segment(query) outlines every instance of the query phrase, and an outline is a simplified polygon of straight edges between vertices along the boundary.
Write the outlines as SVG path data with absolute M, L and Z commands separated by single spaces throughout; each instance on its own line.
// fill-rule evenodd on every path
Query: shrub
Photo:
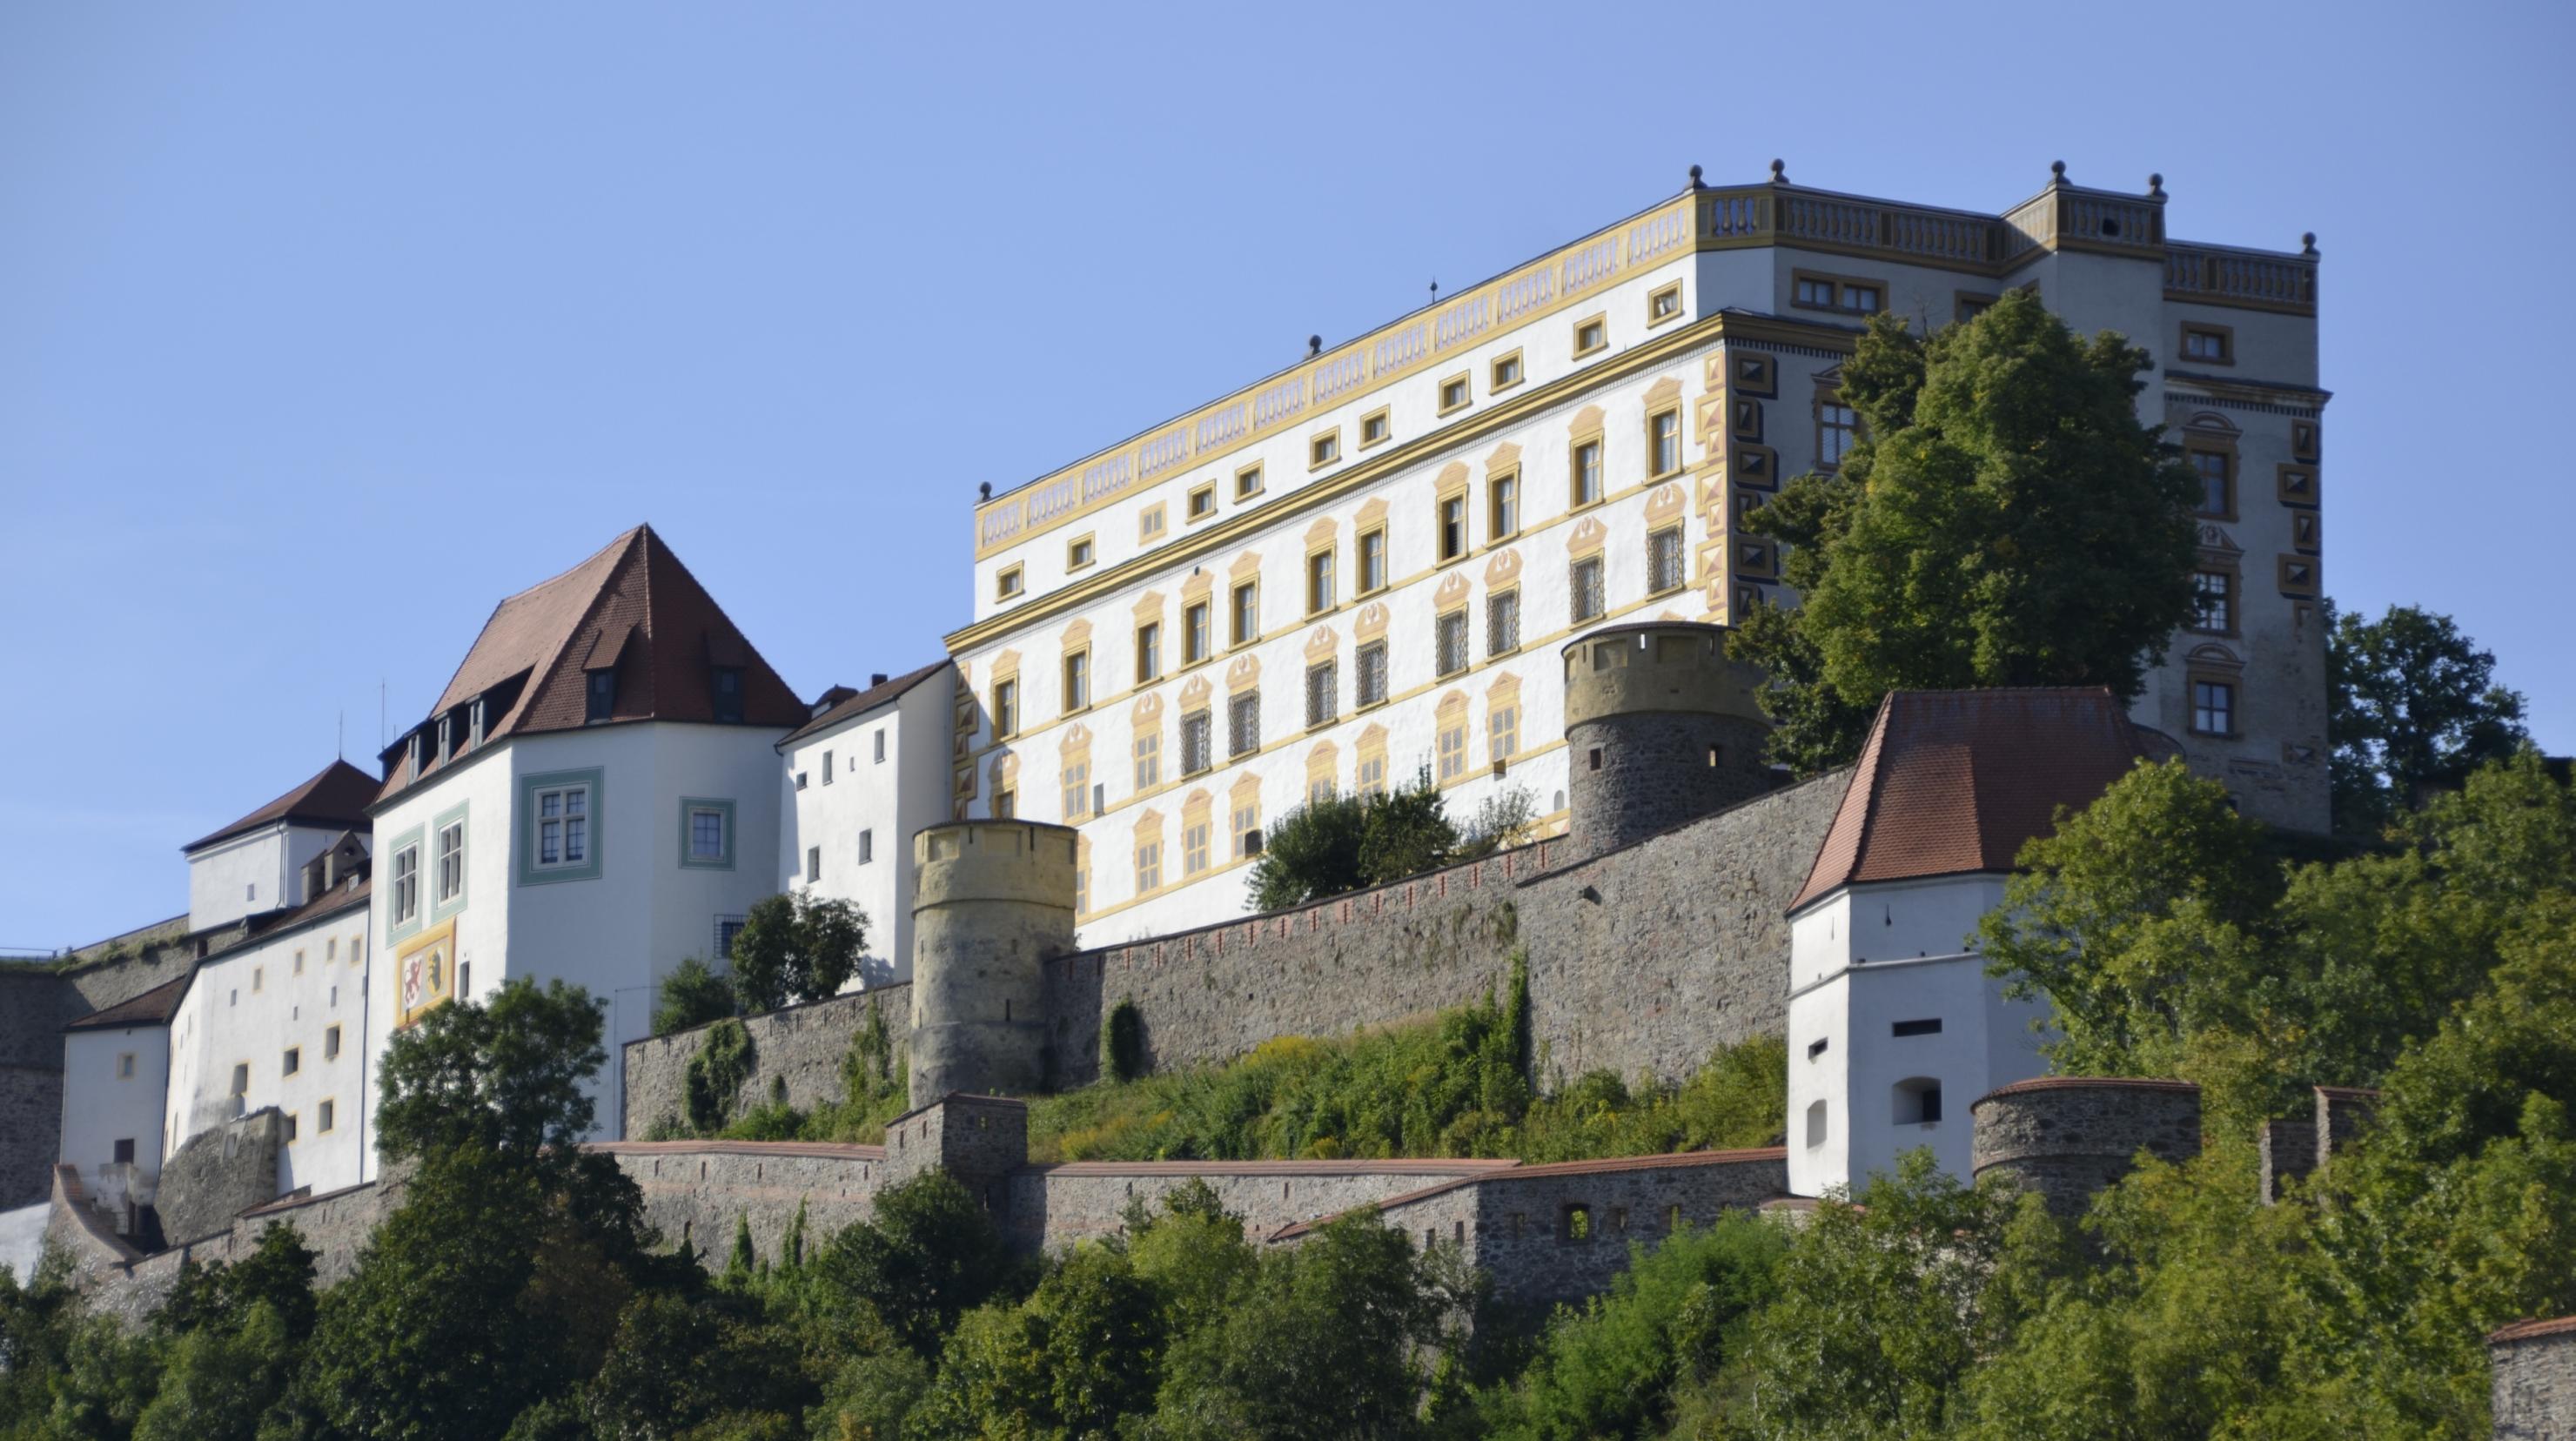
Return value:
M 1144 1071 L 1144 1040 L 1142 1015 L 1131 998 L 1122 998 L 1110 1011 L 1102 1024 L 1100 1044 L 1100 1069 L 1103 1076 L 1120 1081 L 1133 1081 Z
M 737 1003 L 731 978 L 717 972 L 702 959 L 690 957 L 683 959 L 663 981 L 651 1022 L 654 1035 L 666 1035 L 736 1014 Z
M 687 1063 L 684 1071 L 685 1099 L 689 1122 L 701 1134 L 711 1134 L 724 1127 L 742 1085 L 752 1074 L 756 1054 L 746 1028 L 739 1019 L 728 1018 L 709 1027 L 699 1050 Z

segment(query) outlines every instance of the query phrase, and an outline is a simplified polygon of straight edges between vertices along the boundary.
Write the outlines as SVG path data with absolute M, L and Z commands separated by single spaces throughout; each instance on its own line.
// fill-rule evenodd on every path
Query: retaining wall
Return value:
M 2511 1325 L 2487 1337 L 2491 1368 L 2492 1435 L 2499 1441 L 2576 1441 L 2576 1317 Z
M 890 1037 L 900 1051 L 909 1028 L 910 985 L 899 983 L 742 1018 L 753 1047 L 753 1070 L 736 1094 L 733 1115 L 769 1102 L 773 1083 L 783 1080 L 787 1102 L 801 1109 L 845 1099 L 841 1067 L 854 1038 L 864 1029 L 868 1007 L 882 1007 Z M 650 1135 L 658 1123 L 686 1120 L 685 1069 L 703 1045 L 706 1025 L 687 1030 L 625 1043 L 622 1135 L 633 1139 Z

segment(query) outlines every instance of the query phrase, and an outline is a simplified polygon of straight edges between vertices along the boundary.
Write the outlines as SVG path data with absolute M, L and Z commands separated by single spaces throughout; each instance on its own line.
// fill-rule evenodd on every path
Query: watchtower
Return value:
M 2197 1155 L 2201 1148 L 2201 1099 L 2198 1086 L 2179 1080 L 2048 1076 L 2016 1082 L 1988 1093 L 1973 1104 L 1972 1175 L 1981 1179 L 1991 1170 L 2009 1175 L 2021 1189 L 2040 1192 L 2051 1210 L 2062 1215 L 2081 1214 L 2095 1194 L 2125 1177 L 2141 1150 L 2175 1164 Z
M 1578 855 L 1598 854 L 1766 792 L 1773 783 L 1762 754 L 1770 727 L 1755 698 L 1761 672 L 1725 656 L 1726 627 L 1686 622 L 1650 622 L 1595 630 L 1565 645 L 1565 719 L 1570 767 L 1569 792 L 1571 835 Z
M 929 826 L 916 833 L 910 1076 L 910 1097 L 917 1108 L 954 1093 L 1028 1092 L 1039 1087 L 1044 1075 L 1043 963 L 1075 949 L 1076 832 L 1069 827 L 1016 820 L 976 820 Z

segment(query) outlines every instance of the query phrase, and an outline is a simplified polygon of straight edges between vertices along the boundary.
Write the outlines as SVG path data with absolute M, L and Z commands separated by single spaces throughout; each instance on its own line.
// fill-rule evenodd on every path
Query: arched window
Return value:
M 1827 1103 L 1820 1099 L 1811 1103 L 1806 1112 L 1806 1128 L 1805 1143 L 1810 1149 L 1824 1144 L 1828 1135 Z

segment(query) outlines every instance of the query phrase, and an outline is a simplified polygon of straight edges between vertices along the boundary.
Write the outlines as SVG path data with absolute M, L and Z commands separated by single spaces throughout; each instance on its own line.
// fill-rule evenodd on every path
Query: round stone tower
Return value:
M 909 1049 L 911 1103 L 919 1108 L 953 1092 L 1024 1093 L 1040 1087 L 1045 1071 L 1044 961 L 1075 950 L 1076 831 L 1069 827 L 1016 820 L 973 820 L 928 826 L 916 833 L 911 1031 Z
M 2198 1086 L 2179 1080 L 2050 1076 L 2016 1082 L 1982 1096 L 1972 1106 L 1972 1174 L 1978 1179 L 1995 1170 L 2012 1177 L 2020 1189 L 2041 1192 L 2051 1210 L 2065 1216 L 2082 1213 L 2094 1195 L 2126 1176 L 2141 1149 L 2167 1162 L 2181 1162 L 2201 1150 L 2201 1104 Z
M 1668 620 L 1612 627 L 1585 634 L 1565 646 L 1564 714 L 1568 748 L 1571 837 L 1578 854 L 1598 854 L 1766 792 L 1773 782 L 1762 754 L 1770 727 L 1754 697 L 1761 680 L 1758 669 L 1725 657 L 1726 627 Z

